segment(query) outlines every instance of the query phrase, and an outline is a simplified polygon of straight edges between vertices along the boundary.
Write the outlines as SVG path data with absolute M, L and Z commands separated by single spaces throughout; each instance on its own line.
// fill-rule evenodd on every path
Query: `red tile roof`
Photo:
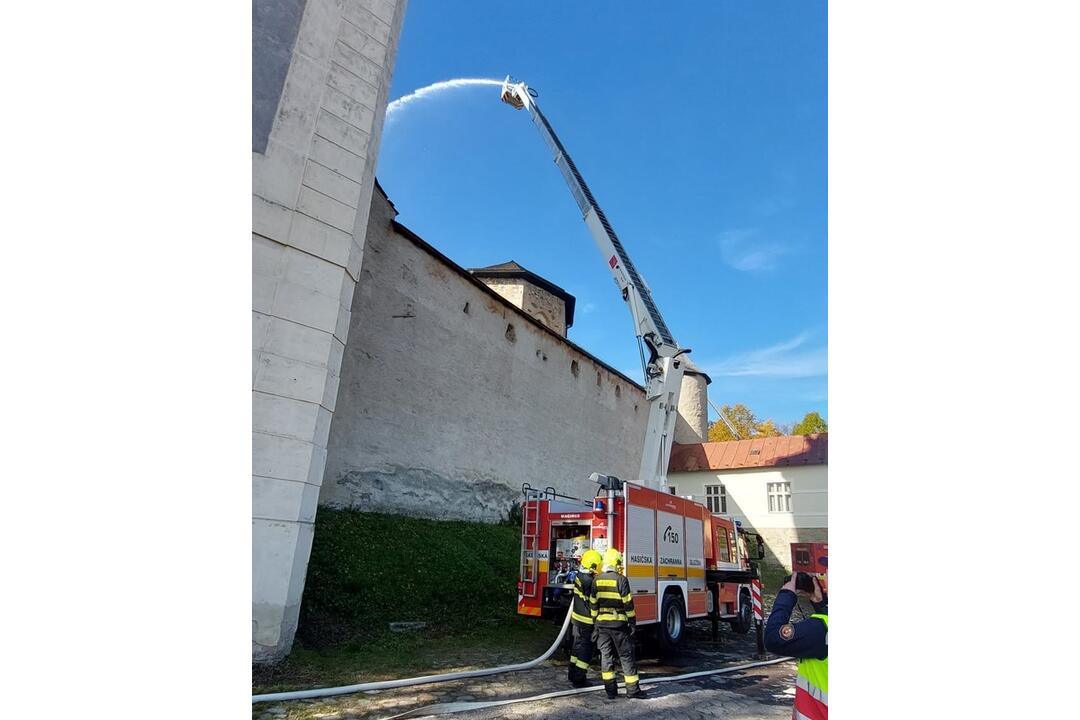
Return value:
M 722 442 L 711 442 L 692 444 L 674 444 L 669 467 L 669 472 L 687 472 L 703 470 L 727 470 L 743 468 L 808 465 L 827 465 L 828 451 L 827 433 L 804 436 L 797 435 Z

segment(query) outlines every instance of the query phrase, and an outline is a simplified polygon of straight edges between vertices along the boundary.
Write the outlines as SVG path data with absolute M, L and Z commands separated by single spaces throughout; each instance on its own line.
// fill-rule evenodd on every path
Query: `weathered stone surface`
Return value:
M 323 504 L 339 507 L 352 507 L 366 511 L 402 513 L 415 516 L 448 519 L 485 520 L 500 519 L 512 502 L 520 496 L 520 491 L 509 486 L 509 481 L 499 481 L 474 475 L 446 476 L 426 469 L 393 466 L 380 470 L 354 470 L 346 472 L 334 482 L 337 487 L 324 494 L 332 498 L 344 498 L 345 502 L 331 500 Z
M 328 436 L 339 387 L 339 372 L 354 285 L 361 265 L 377 147 L 406 0 L 293 0 L 274 2 L 255 3 L 253 139 L 253 529 L 253 659 L 258 662 L 279 660 L 291 647 L 306 571 L 319 485 L 323 479 Z
M 561 338 L 566 316 L 562 301 L 543 307 L 524 284 L 474 276 L 449 263 L 393 227 L 394 209 L 378 192 L 370 205 L 363 265 L 352 298 L 352 310 L 320 499 L 321 504 L 440 518 L 499 520 L 520 496 L 523 482 L 591 499 L 596 489 L 587 478 L 594 471 L 636 481 L 648 408 L 642 388 Z M 540 328 L 536 315 L 543 309 L 549 316 Z M 486 286 L 509 300 L 494 298 Z

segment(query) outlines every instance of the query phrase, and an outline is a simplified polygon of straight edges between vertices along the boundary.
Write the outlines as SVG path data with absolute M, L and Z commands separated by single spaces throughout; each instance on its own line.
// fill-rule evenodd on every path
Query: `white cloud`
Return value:
M 778 258 L 791 252 L 792 246 L 780 242 L 761 239 L 758 229 L 735 229 L 722 232 L 718 238 L 723 261 L 732 268 L 745 272 L 766 271 L 774 269 Z
M 823 346 L 808 346 L 810 332 L 804 332 L 791 339 L 771 346 L 733 355 L 720 361 L 706 366 L 706 372 L 716 377 L 750 377 L 801 378 L 827 376 L 827 348 Z
M 586 302 L 581 306 L 580 311 L 584 314 L 590 314 L 594 312 L 597 308 L 596 303 L 592 302 Z

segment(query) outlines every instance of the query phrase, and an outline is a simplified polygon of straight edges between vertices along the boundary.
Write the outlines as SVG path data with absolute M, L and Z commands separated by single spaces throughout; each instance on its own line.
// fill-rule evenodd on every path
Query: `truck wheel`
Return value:
M 681 643 L 685 635 L 686 621 L 681 597 L 675 593 L 669 593 L 664 596 L 659 620 L 657 635 L 662 653 L 669 653 L 676 650 Z
M 748 591 L 742 590 L 739 596 L 739 600 L 738 615 L 736 619 L 729 621 L 733 632 L 739 634 L 744 634 L 748 632 L 753 624 L 753 611 L 751 597 Z

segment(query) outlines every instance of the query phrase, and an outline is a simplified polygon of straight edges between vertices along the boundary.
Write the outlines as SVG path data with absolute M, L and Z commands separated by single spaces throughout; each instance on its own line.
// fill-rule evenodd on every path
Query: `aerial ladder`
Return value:
M 573 161 L 536 102 L 536 93 L 523 82 L 516 82 L 508 75 L 502 85 L 501 100 L 517 109 L 527 109 L 541 136 L 553 154 L 554 161 L 562 174 L 583 216 L 584 221 L 607 265 L 633 318 L 636 336 L 649 352 L 647 358 L 643 358 L 646 399 L 649 403 L 649 412 L 638 476 L 638 483 L 659 490 L 666 489 L 667 473 L 686 359 L 681 357 L 691 351 L 678 345 L 653 300 L 651 291 L 630 259 L 624 247 Z

